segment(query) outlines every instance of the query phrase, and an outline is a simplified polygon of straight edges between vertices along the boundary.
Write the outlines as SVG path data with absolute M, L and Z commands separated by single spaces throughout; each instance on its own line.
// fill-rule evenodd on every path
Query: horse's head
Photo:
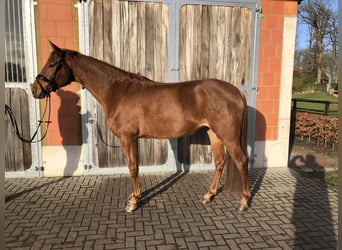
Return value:
M 73 73 L 69 67 L 65 63 L 64 58 L 65 60 L 66 51 L 61 49 L 51 42 L 50 43 L 53 49 L 47 62 L 44 66 L 41 72 L 37 75 L 35 80 L 31 86 L 31 90 L 34 98 L 42 99 L 48 95 L 53 91 L 53 92 L 62 87 L 66 85 L 71 83 L 74 79 Z

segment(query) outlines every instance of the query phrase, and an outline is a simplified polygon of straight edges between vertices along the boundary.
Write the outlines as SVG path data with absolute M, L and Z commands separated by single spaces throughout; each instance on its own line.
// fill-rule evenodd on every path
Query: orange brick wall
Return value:
M 258 75 L 258 86 L 257 109 L 260 115 L 257 115 L 256 126 L 256 140 L 276 140 L 278 133 L 279 99 L 282 45 L 283 27 L 284 15 L 297 16 L 297 1 L 284 1 L 262 0 L 262 7 L 263 14 L 260 25 L 260 37 Z M 37 39 L 38 61 L 39 67 L 46 62 L 50 51 L 48 38 L 61 47 L 73 49 L 77 49 L 77 32 L 75 22 L 75 10 L 72 8 L 75 1 L 67 0 L 39 0 L 37 22 Z M 79 110 L 79 98 L 75 93 L 79 88 L 78 84 L 73 83 L 64 89 L 60 95 L 52 94 L 51 97 L 53 110 L 51 118 L 53 122 L 50 127 L 46 141 L 46 145 L 75 144 L 81 144 L 81 130 Z M 76 108 L 71 107 L 76 104 Z
M 276 140 L 278 133 L 279 98 L 281 65 L 282 41 L 284 16 L 297 16 L 297 1 L 284 1 L 262 0 L 262 11 L 263 17 L 261 18 L 260 29 L 259 63 L 258 66 L 258 92 L 256 109 L 262 114 L 257 116 L 256 125 L 256 140 Z
M 48 40 L 50 40 L 62 48 L 65 48 L 78 50 L 78 45 L 77 36 L 78 32 L 75 23 L 75 19 L 77 22 L 77 13 L 73 6 L 73 0 L 39 0 L 37 8 L 36 25 L 37 48 L 38 60 L 38 70 L 40 70 L 47 60 L 51 51 Z M 80 105 L 80 99 L 76 92 L 79 90 L 79 85 L 74 82 L 61 90 L 51 94 L 51 107 L 52 105 L 51 118 L 52 124 L 50 125 L 44 145 L 74 145 L 81 144 L 81 128 Z

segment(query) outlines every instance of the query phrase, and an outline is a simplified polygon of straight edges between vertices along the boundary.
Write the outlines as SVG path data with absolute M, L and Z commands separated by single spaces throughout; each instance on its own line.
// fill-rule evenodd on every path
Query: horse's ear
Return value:
M 49 40 L 50 45 L 55 53 L 60 56 L 63 57 L 64 57 L 66 51 L 62 49 L 61 49 L 56 45 Z

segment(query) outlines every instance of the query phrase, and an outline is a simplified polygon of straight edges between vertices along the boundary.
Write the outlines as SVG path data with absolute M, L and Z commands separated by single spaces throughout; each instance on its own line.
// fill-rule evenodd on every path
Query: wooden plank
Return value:
M 194 42 L 194 34 L 193 30 L 194 14 L 194 6 L 188 5 L 186 5 L 186 36 L 186 40 L 185 59 L 184 57 L 186 67 L 186 71 L 185 73 L 186 75 L 184 80 L 190 80 L 192 79 L 193 71 L 192 65 L 193 55 L 192 57 L 194 46 L 193 48 Z
M 11 94 L 11 98 L 12 98 L 14 102 L 10 105 L 14 108 L 13 111 L 15 116 L 18 120 L 18 125 L 21 132 L 23 127 L 21 116 L 21 112 L 20 101 L 21 103 L 20 96 L 20 89 L 13 89 Z M 14 146 L 13 150 L 14 150 L 15 159 L 16 171 L 22 171 L 24 170 L 23 159 L 23 152 L 22 143 L 16 136 L 12 139 L 14 139 Z
M 155 35 L 154 39 L 155 43 L 153 55 L 154 72 L 153 76 L 153 80 L 156 81 L 160 82 L 163 80 L 162 75 L 162 66 L 161 68 L 162 62 L 162 53 L 163 49 L 162 40 L 163 42 L 162 33 L 162 3 L 154 3 L 153 8 L 154 6 L 154 17 Z
M 168 31 L 169 17 L 168 6 L 164 4 L 162 4 L 162 34 L 161 38 L 162 40 L 160 42 L 162 46 L 161 53 L 162 62 L 161 63 L 162 78 L 161 80 L 162 82 L 166 82 L 168 78 L 167 73 L 168 75 L 168 45 L 169 47 L 168 40 Z M 165 143 L 162 144 L 167 146 L 167 144 Z
M 30 168 L 32 163 L 31 148 L 31 144 L 27 143 L 23 143 L 17 136 L 15 131 L 11 123 L 10 119 L 7 114 L 5 117 L 5 171 L 22 171 L 26 170 Z M 10 106 L 15 116 L 17 123 L 19 131 L 23 137 L 29 139 L 30 137 L 30 128 L 29 113 L 28 96 L 25 90 L 17 88 L 5 88 L 5 103 Z
M 145 68 L 145 55 L 146 51 L 145 50 L 146 46 L 145 41 L 146 41 L 145 34 L 146 34 L 145 29 L 145 2 L 139 2 L 137 7 L 137 58 L 139 58 L 137 61 L 137 72 L 142 75 L 146 75 Z
M 181 8 L 180 12 L 179 29 L 180 29 L 179 34 L 179 80 L 184 82 L 187 78 L 187 71 L 186 56 L 187 42 L 186 44 L 187 32 L 186 26 L 187 22 L 187 5 L 186 5 Z
M 30 128 L 30 124 L 29 107 L 28 95 L 26 91 L 22 89 L 19 89 L 20 99 L 20 109 L 21 117 L 22 131 L 21 129 L 24 138 L 31 138 Z M 32 164 L 31 144 L 27 143 L 22 143 L 21 141 L 23 153 L 23 164 L 24 170 L 26 170 L 30 168 Z
M 94 4 L 94 13 L 93 17 L 95 22 L 94 25 L 94 39 L 93 50 L 94 56 L 95 54 L 98 59 L 102 60 L 104 59 L 103 56 L 104 55 L 103 48 L 103 21 L 102 23 L 103 14 L 102 10 L 103 2 L 99 0 L 96 0 Z
M 217 25 L 215 30 L 216 34 L 216 44 L 215 48 L 217 53 L 216 54 L 216 60 L 215 65 L 213 65 L 215 68 L 215 78 L 219 79 L 224 80 L 225 56 L 226 58 L 225 52 L 224 54 L 225 46 L 225 26 L 226 22 L 225 17 L 225 8 L 220 6 L 221 7 L 217 6 L 215 12 L 216 10 L 216 19 Z
M 110 34 L 112 37 L 112 51 L 114 60 L 113 61 L 113 65 L 120 67 L 121 65 L 121 43 L 120 34 L 120 27 L 121 23 L 120 18 L 121 20 L 120 9 L 120 1 L 114 0 L 112 0 L 112 17 L 113 21 L 112 26 L 112 30 Z
M 194 60 L 193 67 L 193 72 L 192 79 L 201 79 L 201 48 L 202 28 L 202 18 L 201 20 L 202 14 L 202 6 L 200 5 L 195 5 L 194 8 L 194 20 L 192 24 L 192 28 L 194 33 L 193 37 L 195 42 L 194 43 L 194 49 L 193 56 Z
M 95 54 L 95 42 L 94 40 L 96 39 L 95 32 L 95 19 L 94 15 L 95 9 L 94 11 L 95 5 L 95 1 L 90 1 L 89 3 L 88 10 L 89 28 L 89 51 L 90 55 L 94 56 Z
M 232 8 L 226 8 L 225 15 L 226 20 L 225 31 L 226 37 L 224 47 L 224 53 L 226 57 L 225 64 L 225 73 L 224 80 L 231 83 L 232 81 L 232 77 L 233 73 L 232 68 L 232 42 L 233 38 L 234 38 L 232 33 L 234 28 L 232 25 Z
M 200 59 L 201 65 L 201 78 L 204 79 L 209 78 L 209 43 L 210 39 L 209 28 L 209 6 L 203 6 L 202 9 L 202 13 L 201 20 L 202 18 L 201 35 L 201 61 Z
M 251 10 L 247 8 L 243 8 L 243 12 L 242 19 L 244 21 L 244 25 L 242 31 L 242 32 L 245 36 L 244 40 L 245 42 L 244 46 L 245 48 L 245 67 L 246 65 L 245 74 L 245 81 L 240 84 L 244 85 L 249 84 L 250 80 L 250 54 L 252 41 L 251 36 L 252 38 L 252 10 Z
M 110 32 L 112 28 L 113 23 L 112 20 L 112 5 L 111 1 L 104 1 L 103 4 L 103 11 L 102 15 L 103 25 L 103 54 L 104 52 L 103 59 L 104 61 L 110 64 L 114 63 L 113 59 L 112 46 L 112 37 L 113 37 Z
M 209 57 L 209 78 L 216 78 L 216 70 L 217 50 L 217 21 L 218 23 L 217 17 L 218 7 L 216 6 L 210 6 L 209 11 L 210 18 L 210 22 L 209 26 L 210 28 Z
M 233 9 L 233 16 L 232 23 L 234 28 L 233 31 L 232 49 L 232 65 L 233 67 L 231 71 L 235 73 L 232 75 L 232 84 L 237 85 L 239 84 L 239 65 L 242 51 L 240 46 L 241 40 L 240 24 L 241 22 L 241 9 L 237 7 L 236 7 L 234 8 Z
M 5 119 L 5 166 L 5 170 L 8 171 L 16 171 L 15 152 L 15 140 L 16 140 L 15 136 L 16 136 L 11 124 L 10 119 L 6 114 Z M 12 102 L 10 102 L 11 98 L 11 89 L 6 88 L 5 91 L 5 103 L 11 107 L 12 107 Z
M 138 25 L 137 21 L 138 17 L 137 14 L 138 8 L 138 3 L 136 2 L 129 2 L 129 7 L 128 11 L 129 19 L 129 32 L 128 30 L 129 48 L 128 50 L 129 54 L 129 71 L 134 73 L 138 73 L 138 59 L 137 61 L 138 55 L 137 50 L 138 42 L 137 29 Z
M 120 41 L 121 57 L 121 61 L 120 68 L 124 69 L 125 70 L 129 70 L 129 35 L 128 37 L 129 24 L 128 1 L 119 1 L 120 5 L 119 4 L 120 10 L 120 37 Z M 116 33 L 115 33 L 111 35 L 116 35 Z
M 154 14 L 153 3 L 151 2 L 146 2 L 145 5 L 145 46 L 146 44 L 145 51 L 145 76 L 149 78 L 154 80 L 154 64 L 153 66 L 154 61 L 154 57 L 155 37 L 155 23 Z

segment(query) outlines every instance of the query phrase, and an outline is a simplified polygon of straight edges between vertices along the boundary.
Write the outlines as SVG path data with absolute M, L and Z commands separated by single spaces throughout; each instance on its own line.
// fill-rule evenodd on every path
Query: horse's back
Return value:
M 148 88 L 149 90 L 144 92 L 144 96 L 147 97 L 147 101 L 151 106 L 151 102 L 158 103 L 167 102 L 170 108 L 175 104 L 185 112 L 190 111 L 192 116 L 196 113 L 204 114 L 207 112 L 217 112 L 221 113 L 228 112 L 242 113 L 245 107 L 245 100 L 239 89 L 234 85 L 224 81 L 216 79 L 207 79 L 205 80 L 198 80 L 183 82 L 168 84 L 151 84 Z
M 213 79 L 209 79 L 207 80 L 203 80 L 199 85 L 199 90 L 206 93 L 205 94 L 208 104 L 214 106 L 211 108 L 216 108 L 221 110 L 226 108 L 231 111 L 238 112 L 243 111 L 245 104 L 244 96 L 243 96 L 238 88 L 232 84 L 221 80 Z

